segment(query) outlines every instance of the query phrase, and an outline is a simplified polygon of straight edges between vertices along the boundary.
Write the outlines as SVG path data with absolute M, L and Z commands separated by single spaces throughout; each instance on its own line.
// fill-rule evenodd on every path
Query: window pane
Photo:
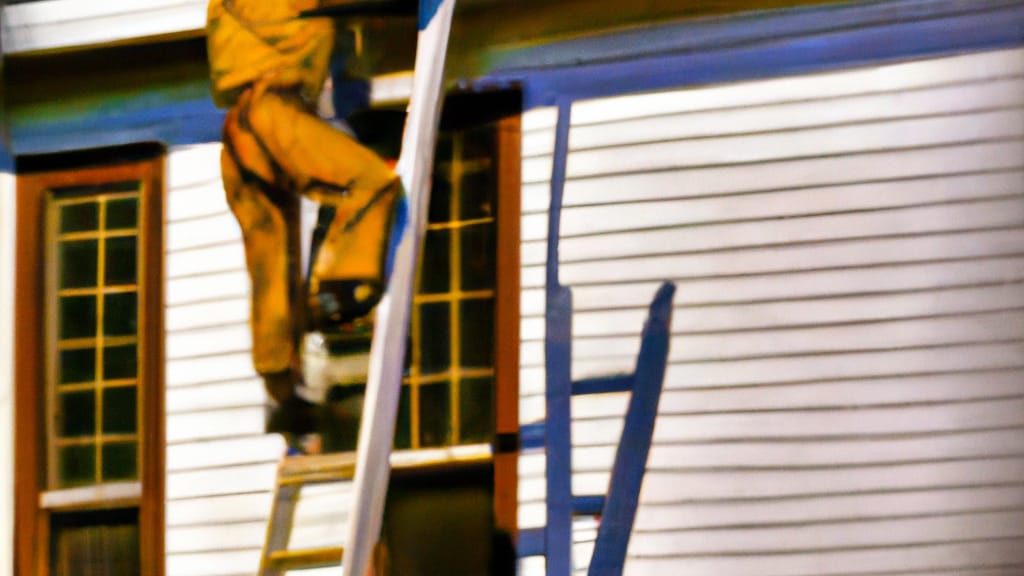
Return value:
M 90 444 L 82 446 L 66 446 L 58 449 L 58 476 L 59 484 L 63 487 L 95 483 L 96 459 L 95 445 Z
M 461 332 L 460 343 L 460 364 L 464 367 L 493 367 L 494 317 L 494 299 L 489 299 L 467 300 L 461 302 L 460 328 Z
M 90 437 L 96 435 L 96 394 L 93 390 L 59 393 L 60 412 L 58 418 L 58 432 L 60 436 L 65 438 L 84 437 Z
M 420 446 L 425 447 L 435 447 L 450 444 L 450 382 L 436 384 L 427 384 L 419 386 Z
M 83 240 L 79 241 L 62 242 L 58 244 L 59 287 L 63 289 L 70 288 L 85 288 L 97 286 L 98 240 Z
M 489 158 L 494 155 L 496 147 L 496 131 L 493 125 L 481 125 L 465 131 L 462 140 L 462 159 L 467 160 Z
M 61 384 L 65 384 L 91 382 L 96 380 L 96 352 L 94 348 L 66 350 L 60 351 L 60 374 L 58 379 Z
M 113 576 L 141 574 L 139 549 L 138 509 L 119 509 L 114 510 L 92 510 L 77 512 L 59 512 L 52 515 L 50 538 L 50 550 L 51 574 L 63 576 Z
M 127 387 L 106 388 L 103 392 L 103 434 L 131 434 L 136 432 L 137 428 L 136 416 L 137 412 L 137 390 L 135 386 L 125 386 Z
M 448 170 L 435 170 L 432 179 L 432 184 L 430 201 L 428 213 L 428 222 L 433 223 L 443 223 L 451 220 L 451 184 Z
M 104 336 L 132 336 L 137 334 L 137 296 L 135 292 L 108 294 L 104 296 Z
M 495 197 L 497 188 L 495 171 L 491 168 L 482 170 L 475 170 L 464 175 L 462 181 L 460 211 L 460 219 L 465 220 L 494 217 L 496 212 Z
M 420 372 L 425 375 L 438 373 L 446 371 L 450 368 L 450 339 L 449 304 L 445 303 L 421 304 L 420 311 Z
M 403 385 L 401 389 L 400 400 L 397 417 L 394 445 L 395 449 L 406 449 L 411 448 L 411 390 L 409 385 Z
M 97 230 L 99 217 L 98 203 L 94 202 L 71 204 L 62 206 L 60 210 L 60 233 L 66 233 L 93 231 Z
M 91 338 L 96 336 L 96 297 L 90 296 L 60 297 L 59 336 L 62 339 Z
M 462 231 L 462 291 L 493 289 L 495 285 L 496 226 L 493 222 L 465 227 Z
M 137 210 L 138 202 L 137 198 L 125 198 L 107 202 L 106 215 L 106 229 L 110 230 L 119 229 L 134 229 L 137 225 Z
M 494 419 L 493 380 L 489 378 L 482 378 L 478 379 L 466 379 L 461 381 L 459 402 L 460 410 L 460 443 L 489 442 L 494 434 Z
M 419 292 L 425 294 L 446 293 L 449 289 L 450 267 L 450 249 L 449 244 L 450 232 L 446 230 L 430 230 L 426 234 L 422 256 L 420 285 Z
M 109 380 L 135 378 L 137 374 L 137 360 L 136 347 L 133 343 L 132 345 L 105 347 L 103 351 L 103 380 Z
M 135 442 L 126 443 L 104 444 L 102 450 L 102 476 L 105 481 L 130 480 L 137 478 L 137 446 Z
M 109 286 L 116 285 L 135 284 L 137 263 L 136 258 L 136 237 L 118 237 L 106 239 L 105 284 Z

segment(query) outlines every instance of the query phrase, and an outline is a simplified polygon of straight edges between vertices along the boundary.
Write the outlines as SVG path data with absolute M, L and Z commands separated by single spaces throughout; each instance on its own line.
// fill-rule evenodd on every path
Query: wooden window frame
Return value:
M 50 516 L 58 511 L 137 506 L 139 513 L 140 563 L 143 575 L 162 576 L 164 572 L 164 541 L 165 459 L 163 319 L 164 155 L 104 165 L 17 174 L 17 248 L 15 292 L 15 324 L 19 335 L 15 340 L 15 520 L 15 576 L 50 576 Z M 139 489 L 113 484 L 99 490 L 83 489 L 62 490 L 57 497 L 45 494 L 47 426 L 48 410 L 46 406 L 48 361 L 45 323 L 48 312 L 46 303 L 47 209 L 48 191 L 56 187 L 93 186 L 128 180 L 141 181 L 139 227 L 142 246 L 139 271 L 140 295 L 139 333 L 142 340 L 139 369 L 140 438 Z

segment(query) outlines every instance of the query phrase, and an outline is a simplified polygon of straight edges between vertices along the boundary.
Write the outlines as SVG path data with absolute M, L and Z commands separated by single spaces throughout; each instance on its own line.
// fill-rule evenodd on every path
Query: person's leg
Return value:
M 293 91 L 268 88 L 256 88 L 246 117 L 264 152 L 273 159 L 281 177 L 289 179 L 289 188 L 330 208 L 333 215 L 311 267 L 310 290 L 330 312 L 319 319 L 328 324 L 344 323 L 366 315 L 376 303 L 384 289 L 385 262 L 396 203 L 403 195 L 398 178 L 382 159 L 348 135 L 318 118 Z
M 238 123 L 238 110 L 231 110 L 225 124 L 225 145 L 221 157 L 222 178 L 228 203 L 241 228 L 252 289 L 251 304 L 252 355 L 255 369 L 263 378 L 268 393 L 278 406 L 267 427 L 269 432 L 282 432 L 294 435 L 308 434 L 315 426 L 311 408 L 295 393 L 296 384 L 302 380 L 298 373 L 297 340 L 300 326 L 304 325 L 301 306 L 297 307 L 298 275 L 296 265 L 298 257 L 291 220 L 298 200 L 288 194 L 275 190 L 267 180 L 268 166 L 257 146 Z

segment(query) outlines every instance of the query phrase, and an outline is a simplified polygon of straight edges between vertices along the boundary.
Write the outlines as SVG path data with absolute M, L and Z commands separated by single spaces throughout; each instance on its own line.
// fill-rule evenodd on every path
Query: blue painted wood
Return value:
M 572 511 L 571 476 L 571 419 L 572 297 L 569 288 L 560 285 L 558 251 L 562 202 L 566 174 L 571 106 L 571 100 L 562 100 L 559 104 L 550 199 L 546 275 L 546 331 L 545 342 L 546 364 L 546 432 L 545 437 L 547 504 L 547 526 L 545 532 L 546 570 L 547 576 L 568 576 L 572 569 L 571 547 L 572 543 L 571 517 Z
M 545 531 L 543 528 L 532 528 L 518 531 L 516 546 L 518 558 L 544 555 Z
M 573 501 L 573 513 L 579 515 L 600 516 L 605 506 L 606 498 L 604 495 L 591 495 L 589 496 L 574 496 Z
M 873 16 L 889 12 L 887 18 L 872 25 L 845 27 L 834 19 L 833 9 L 821 8 L 788 15 L 779 15 L 772 25 L 784 28 L 793 26 L 786 18 L 801 18 L 803 32 L 793 37 L 779 38 L 763 33 L 763 39 L 730 46 L 726 39 L 719 39 L 721 47 L 695 51 L 691 50 L 575 66 L 523 69 L 492 73 L 477 83 L 481 88 L 519 83 L 524 87 L 524 106 L 528 108 L 551 105 L 560 99 L 594 98 L 637 92 L 795 75 L 912 59 L 1011 47 L 1024 44 L 1024 3 L 982 0 L 968 3 L 958 0 L 934 0 L 936 6 L 931 7 L 921 2 L 888 2 L 850 8 L 853 12 L 871 9 Z M 754 25 L 756 20 L 732 20 L 737 28 Z M 677 32 L 680 37 L 687 37 L 687 24 L 682 24 Z
M 143 91 L 137 94 L 114 95 L 102 100 L 77 100 L 71 97 L 62 102 L 14 110 L 10 119 L 11 141 L 15 155 L 46 153 L 148 142 L 160 142 L 168 146 L 185 145 L 220 141 L 225 112 L 216 108 L 209 95 L 208 82 L 197 82 L 179 86 Z
M 575 381 L 573 383 L 572 395 L 584 395 L 623 392 L 632 390 L 634 379 L 634 374 L 626 374 L 592 378 Z
M 427 27 L 441 5 L 446 0 L 420 0 L 419 3 L 418 26 L 419 30 L 423 30 Z
M 897 22 L 956 17 L 969 13 L 979 13 L 1013 6 L 1021 0 L 901 0 L 877 1 L 869 2 L 838 3 L 745 12 L 721 16 L 663 23 L 531 46 L 496 49 L 489 59 L 494 74 L 525 70 L 530 71 L 619 61 L 668 54 L 711 52 L 740 46 L 798 38 L 804 38 L 859 28 L 888 25 Z
M 671 336 L 671 323 L 675 285 L 667 281 L 659 289 L 651 304 L 649 316 L 643 331 L 641 349 L 637 359 L 635 385 L 625 417 L 623 433 L 618 447 L 609 485 L 609 491 L 602 515 L 588 574 L 592 576 L 620 576 L 623 570 L 629 541 L 636 513 L 664 380 Z
M 543 448 L 545 447 L 545 429 L 544 422 L 536 422 L 534 423 L 521 426 L 520 431 L 520 448 L 524 451 Z

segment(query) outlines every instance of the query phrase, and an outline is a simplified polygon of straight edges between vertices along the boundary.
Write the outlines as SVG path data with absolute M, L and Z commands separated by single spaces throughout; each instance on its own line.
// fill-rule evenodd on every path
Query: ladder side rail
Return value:
M 561 100 L 559 104 L 552 178 L 547 241 L 545 343 L 546 380 L 545 393 L 546 416 L 544 441 L 546 461 L 546 502 L 547 514 L 544 543 L 547 576 L 570 576 L 572 569 L 572 511 L 573 499 L 571 489 L 571 421 L 572 297 L 570 289 L 560 285 L 558 248 L 560 232 L 560 219 L 565 179 L 572 100 Z
M 651 304 L 649 316 L 643 331 L 641 349 L 637 359 L 634 386 L 625 416 L 623 433 L 618 446 L 592 557 L 588 572 L 589 576 L 620 576 L 623 571 L 630 537 L 634 523 L 658 410 L 658 406 L 663 388 L 671 337 L 671 325 L 675 287 L 674 283 L 666 282 L 659 288 Z

